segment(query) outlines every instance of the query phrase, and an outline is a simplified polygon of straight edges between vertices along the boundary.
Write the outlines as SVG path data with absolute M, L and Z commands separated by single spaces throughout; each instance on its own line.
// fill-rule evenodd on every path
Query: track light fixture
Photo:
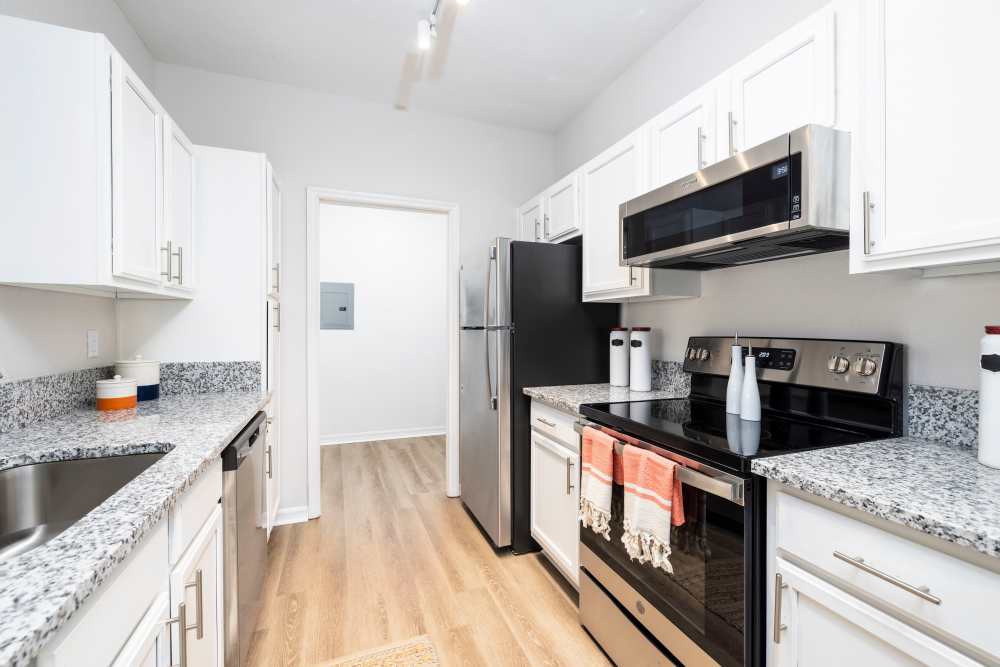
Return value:
M 419 20 L 417 26 L 417 46 L 420 51 L 426 51 L 430 49 L 432 40 L 437 38 L 437 19 L 438 13 L 442 0 L 436 0 L 433 8 L 428 18 Z M 467 6 L 470 0 L 453 0 L 458 6 Z

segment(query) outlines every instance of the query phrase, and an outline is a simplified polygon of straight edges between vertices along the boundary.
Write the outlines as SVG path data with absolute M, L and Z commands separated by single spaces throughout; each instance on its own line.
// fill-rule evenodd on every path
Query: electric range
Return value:
M 658 663 L 667 658 L 686 665 L 764 665 L 766 481 L 749 473 L 752 459 L 902 435 L 903 347 L 897 343 L 841 340 L 760 338 L 741 339 L 745 354 L 753 348 L 763 416 L 758 423 L 727 414 L 725 403 L 733 338 L 693 337 L 685 350 L 684 370 L 692 375 L 689 398 L 582 405 L 580 428 L 591 426 L 679 463 L 686 523 L 671 530 L 672 573 L 632 560 L 622 544 L 624 489 L 613 484 L 610 541 L 586 528 L 581 528 L 580 614 L 582 623 L 618 664 Z

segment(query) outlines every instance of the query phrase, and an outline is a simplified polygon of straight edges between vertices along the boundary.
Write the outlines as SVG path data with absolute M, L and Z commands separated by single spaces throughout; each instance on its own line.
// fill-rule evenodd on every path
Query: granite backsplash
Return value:
M 113 377 L 113 366 L 104 366 L 14 381 L 0 382 L 0 433 L 21 429 L 44 420 L 81 408 L 94 405 L 96 398 L 96 380 Z M 259 361 L 236 361 L 232 362 L 182 362 L 161 364 L 161 394 L 167 395 L 224 392 L 242 392 L 257 391 L 260 387 L 262 369 Z

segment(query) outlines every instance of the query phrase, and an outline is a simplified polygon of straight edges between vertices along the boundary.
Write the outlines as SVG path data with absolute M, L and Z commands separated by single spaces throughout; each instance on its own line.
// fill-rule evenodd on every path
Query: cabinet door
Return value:
M 281 287 L 281 240 L 282 218 L 282 195 L 279 183 L 272 167 L 268 162 L 266 171 L 268 184 L 267 205 L 267 231 L 266 246 L 267 250 L 268 284 L 267 293 L 275 298 L 279 298 Z
M 168 244 L 163 256 L 165 279 L 170 285 L 182 289 L 194 289 L 196 280 L 195 243 L 195 184 L 196 180 L 194 147 L 177 125 L 166 115 L 163 122 L 164 130 L 164 235 Z
M 644 294 L 647 269 L 635 269 L 620 265 L 619 222 L 619 205 L 644 191 L 646 183 L 645 132 L 636 131 L 588 163 L 580 170 L 581 188 L 581 216 L 583 228 L 583 296 L 611 293 L 625 297 Z
M 531 439 L 531 532 L 550 558 L 575 586 L 578 582 L 578 552 L 579 534 L 578 521 L 579 485 L 578 454 L 532 430 Z
M 543 241 L 542 231 L 543 215 L 542 195 L 533 198 L 520 207 L 517 212 L 518 218 L 518 232 L 520 240 L 527 241 Z
M 808 665 L 812 667 L 838 667 L 844 665 L 878 665 L 882 666 L 955 665 L 971 666 L 978 663 L 960 654 L 910 626 L 889 616 L 829 583 L 779 558 L 776 572 L 775 591 L 780 601 L 776 614 L 782 627 L 775 643 L 774 618 L 768 624 L 768 639 L 772 642 L 773 662 L 777 667 Z
M 579 200 L 578 173 L 573 173 L 562 179 L 548 189 L 543 196 L 543 233 L 546 240 L 557 240 L 570 236 L 579 230 Z
M 278 473 L 280 462 L 279 433 L 279 424 L 276 409 L 276 402 L 273 398 L 267 409 L 269 416 L 267 420 L 267 425 L 265 441 L 265 466 L 264 470 L 265 478 L 266 526 L 268 540 L 274 527 L 280 499 L 280 478 Z
M 939 1 L 912 3 L 901 0 L 875 0 L 864 3 L 862 26 L 863 87 L 860 137 L 861 185 L 854 194 L 852 210 L 860 224 L 853 225 L 852 247 L 860 246 L 868 259 L 911 257 L 882 268 L 904 268 L 995 259 L 1000 256 L 1000 213 L 978 196 L 996 187 L 992 157 L 1000 148 L 1000 134 L 991 131 L 1000 102 L 1000 89 L 983 81 L 981 71 L 970 63 L 1000 62 L 1000 44 L 995 33 L 1000 21 L 1000 4 L 989 0 L 969 0 L 958 5 Z
M 693 93 L 670 107 L 647 124 L 650 152 L 650 188 L 655 188 L 686 176 L 716 161 L 716 89 L 714 85 L 709 85 Z
M 112 59 L 112 108 L 113 254 L 112 265 L 114 275 L 151 283 L 161 283 L 162 201 L 162 110 L 151 93 L 123 59 L 116 53 Z
M 747 149 L 801 126 L 812 123 L 832 126 L 835 121 L 835 13 L 829 6 L 787 31 L 735 66 L 732 71 L 732 105 L 729 136 L 721 138 L 727 142 L 728 154 Z
M 187 629 L 178 628 L 178 624 L 172 624 L 172 663 L 181 663 L 180 646 L 186 644 L 186 664 L 190 667 L 221 667 L 223 658 L 222 627 L 222 522 L 221 507 L 217 506 L 172 572 L 170 584 L 171 612 L 174 617 L 178 616 L 180 603 L 184 601 Z M 179 632 L 185 633 L 185 642 L 180 641 Z
M 111 667 L 168 667 L 170 663 L 170 645 L 166 622 L 168 618 L 169 602 L 169 594 L 165 591 L 159 595 L 113 663 Z

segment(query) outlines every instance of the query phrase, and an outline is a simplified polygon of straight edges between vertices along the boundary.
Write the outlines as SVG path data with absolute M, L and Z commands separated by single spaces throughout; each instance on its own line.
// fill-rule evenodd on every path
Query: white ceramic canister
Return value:
M 981 340 L 980 375 L 978 457 L 981 463 L 992 468 L 1000 468 L 1000 325 L 985 326 L 985 335 Z
M 116 374 L 113 379 L 100 380 L 96 381 L 96 401 L 97 409 L 103 411 L 117 410 L 136 407 L 137 399 L 137 387 L 135 379 L 124 378 Z
M 742 347 L 738 344 L 734 344 L 731 348 L 731 365 L 729 377 L 727 383 L 726 408 L 727 414 L 738 415 L 741 413 L 742 385 L 744 377 Z
M 749 353 L 744 360 L 744 377 L 741 390 L 740 416 L 742 420 L 758 422 L 761 420 L 761 404 L 756 373 L 756 358 L 752 352 L 752 347 L 749 347 Z M 741 433 L 741 448 L 745 446 Z
M 629 346 L 630 367 L 629 371 L 630 381 L 629 386 L 631 391 L 651 392 L 651 363 L 650 340 L 650 327 L 632 327 L 631 332 Z
M 629 387 L 629 336 L 628 329 L 624 327 L 613 327 L 610 333 L 610 385 L 618 387 Z
M 160 363 L 156 361 L 143 359 L 142 355 L 136 355 L 134 359 L 117 361 L 115 365 L 115 373 L 124 378 L 129 378 L 136 381 L 137 387 L 138 401 L 145 401 L 158 399 L 160 394 Z

